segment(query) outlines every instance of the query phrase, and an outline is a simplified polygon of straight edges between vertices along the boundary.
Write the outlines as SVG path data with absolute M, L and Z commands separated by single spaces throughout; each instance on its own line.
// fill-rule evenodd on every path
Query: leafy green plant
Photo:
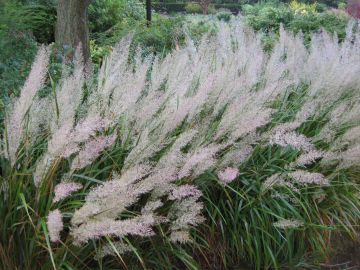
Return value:
M 278 33 L 281 24 L 287 29 L 295 33 L 304 33 L 306 43 L 309 42 L 311 34 L 324 29 L 330 32 L 335 32 L 341 40 L 345 37 L 345 32 L 346 26 L 350 18 L 343 10 L 330 10 L 323 12 L 317 12 L 317 5 L 313 4 L 312 5 L 301 3 L 294 1 L 288 5 L 280 3 L 274 3 L 270 2 L 253 5 L 245 5 L 243 8 L 243 12 L 246 22 L 253 28 L 266 34 L 264 37 L 265 44 L 269 39 L 266 35 L 273 32 Z
M 135 48 L 139 46 L 144 49 L 144 53 L 147 54 L 153 53 L 166 54 L 175 48 L 180 46 L 183 42 L 184 38 L 184 34 L 182 30 L 182 22 L 181 17 L 168 18 L 159 16 L 158 18 L 154 20 L 150 27 L 140 27 L 136 29 L 134 36 L 133 46 Z
M 222 20 L 226 22 L 229 22 L 230 21 L 232 17 L 232 13 L 230 11 L 226 10 L 222 10 L 216 13 L 216 17 L 220 20 Z
M 132 44 L 133 49 L 139 48 L 143 49 L 143 54 L 146 55 L 154 53 L 164 55 L 174 49 L 183 45 L 185 38 L 185 33 L 183 28 L 186 22 L 182 16 L 169 17 L 155 14 L 152 23 L 148 26 L 145 20 L 140 21 L 129 18 L 122 21 L 115 25 L 111 30 L 103 34 L 99 34 L 93 43 L 100 47 L 104 46 L 108 48 L 117 43 L 120 39 L 129 34 L 134 35 L 133 46 Z M 199 34 L 207 31 L 207 29 L 195 29 L 195 26 L 193 29 L 199 32 Z
M 185 6 L 185 11 L 190 14 L 202 14 L 203 12 L 203 10 L 200 4 L 196 2 L 187 2 Z M 208 9 L 208 13 L 211 14 L 215 13 L 216 11 L 215 6 L 212 4 L 210 4 Z
M 0 19 L 0 23 L 7 25 L 7 28 L 12 31 L 27 32 L 33 35 L 38 42 L 45 43 L 49 43 L 54 41 L 54 28 L 56 20 L 56 10 L 55 5 L 48 1 L 39 1 L 26 3 L 22 3 L 17 1 L 11 1 L 5 0 L 4 5 L 1 12 L 3 17 Z
M 187 13 L 194 14 L 202 14 L 203 12 L 201 7 L 199 3 L 194 2 L 190 2 L 186 4 L 185 9 Z
M 36 52 L 37 46 L 36 42 L 29 35 L 20 33 L 12 32 L 5 30 L 0 30 L 0 99 L 3 104 L 8 105 L 11 101 L 11 99 L 19 95 L 20 89 L 28 74 Z M 0 134 L 3 131 L 4 109 L 3 107 L 0 111 Z
M 330 32 L 336 33 L 341 41 L 343 40 L 346 34 L 345 30 L 350 18 L 344 12 L 340 12 L 328 11 L 320 14 L 314 13 L 310 13 L 303 15 L 294 17 L 296 18 L 288 24 L 289 29 L 290 29 L 296 33 L 303 32 L 307 38 L 307 42 L 310 38 L 310 35 L 314 32 L 321 30 L 322 28 Z
M 301 13 L 299 14 L 312 13 L 316 12 L 317 8 L 317 3 L 309 4 L 299 2 L 295 0 L 292 0 L 289 5 L 292 10 L 295 11 L 296 14 Z
M 134 20 L 144 20 L 145 16 L 145 8 L 140 1 L 122 0 L 97 0 L 92 2 L 89 8 L 90 31 L 93 33 L 99 33 L 111 30 L 111 28 L 125 20 L 133 19 Z
M 262 31 L 267 32 L 275 31 L 275 32 L 279 30 L 280 24 L 288 25 L 294 18 L 294 12 L 287 6 L 283 4 L 263 3 L 265 4 L 257 4 L 253 6 L 251 5 L 245 5 L 243 8 L 243 14 L 245 15 L 245 19 L 249 25 L 258 31 Z
M 95 41 L 91 39 L 90 44 L 91 58 L 93 63 L 100 66 L 103 58 L 105 57 L 111 52 L 112 48 L 110 45 L 106 45 L 102 46 L 97 45 Z

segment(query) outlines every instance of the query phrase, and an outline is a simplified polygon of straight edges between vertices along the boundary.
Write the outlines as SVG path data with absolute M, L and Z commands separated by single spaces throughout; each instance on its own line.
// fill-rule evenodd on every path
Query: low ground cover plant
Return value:
M 242 12 L 248 24 L 258 31 L 266 33 L 278 32 L 281 24 L 288 30 L 297 33 L 303 33 L 306 39 L 305 41 L 308 42 L 312 33 L 324 29 L 329 32 L 337 34 L 340 39 L 344 38 L 346 34 L 345 32 L 346 26 L 351 17 L 347 13 L 344 9 L 331 9 L 327 7 L 319 9 L 319 5 L 315 4 L 306 4 L 292 0 L 288 5 L 280 2 L 266 2 L 253 5 L 244 5 Z

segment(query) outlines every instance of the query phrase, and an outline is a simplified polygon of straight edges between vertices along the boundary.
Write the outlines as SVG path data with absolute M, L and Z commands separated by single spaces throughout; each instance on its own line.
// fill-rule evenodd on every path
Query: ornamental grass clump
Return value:
M 97 75 L 85 73 L 81 53 L 77 51 L 73 68 L 63 67 L 63 78 L 46 101 L 36 96 L 45 79 L 48 61 L 48 48 L 41 48 L 20 97 L 8 111 L 1 159 L 2 183 L 7 185 L 1 208 L 1 246 L 2 266 L 29 269 L 40 267 L 75 269 L 110 267 L 168 269 L 175 265 L 192 269 L 213 266 L 227 268 L 245 262 L 258 269 L 299 266 L 308 254 L 327 254 L 331 231 L 345 232 L 351 237 L 355 235 L 360 216 L 358 177 L 357 172 L 360 156 L 358 135 L 360 120 L 360 32 L 355 24 L 348 25 L 347 38 L 342 42 L 325 32 L 313 34 L 310 49 L 305 48 L 302 36 L 291 34 L 281 29 L 279 40 L 270 54 L 264 51 L 260 37 L 236 19 L 228 24 L 220 22 L 216 33 L 205 36 L 197 47 L 190 39 L 184 48 L 174 51 L 163 58 L 154 55 L 143 58 L 140 50 L 130 59 L 131 36 L 124 38 L 106 59 Z M 42 111 L 33 110 L 41 104 Z M 24 243 L 30 236 L 31 244 Z

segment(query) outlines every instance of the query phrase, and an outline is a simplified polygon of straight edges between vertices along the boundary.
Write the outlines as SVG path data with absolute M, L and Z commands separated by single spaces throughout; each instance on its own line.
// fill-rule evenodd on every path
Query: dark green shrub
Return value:
M 90 28 L 91 32 L 96 33 L 103 32 L 108 30 L 115 25 L 125 19 L 131 18 L 137 20 L 142 20 L 145 16 L 145 9 L 143 5 L 140 1 L 126 0 L 95 0 L 89 7 L 89 12 Z
M 35 37 L 38 42 L 43 43 L 49 43 L 54 41 L 54 28 L 56 20 L 56 10 L 55 6 L 52 2 L 48 1 L 34 1 L 22 3 L 17 1 L 4 0 L 3 7 L 1 13 L 0 24 L 7 25 L 8 29 L 12 30 L 16 30 L 22 32 L 29 32 Z
M 231 18 L 232 14 L 231 12 L 221 11 L 220 13 L 219 11 L 216 15 L 216 17 L 220 20 L 222 20 L 226 22 L 229 22 Z
M 17 32 L 9 32 L 4 30 L 0 30 L 0 98 L 1 104 L 8 104 L 11 100 L 11 98 L 19 95 L 20 89 L 28 74 L 37 49 L 37 45 L 33 38 L 31 38 L 28 34 L 24 34 Z M 3 106 L 0 105 L 0 133 L 2 134 L 4 115 Z
M 271 3 L 264 4 L 257 4 L 253 6 L 249 5 L 245 5 L 243 8 L 243 13 L 246 17 L 247 23 L 257 31 L 261 30 L 265 32 L 278 31 L 281 23 L 285 25 L 289 24 L 294 18 L 294 13 L 287 5 L 281 4 L 275 5 Z
M 203 14 L 203 9 L 199 3 L 195 2 L 188 2 L 185 6 L 185 11 L 190 14 Z M 208 8 L 208 13 L 211 14 L 215 13 L 215 6 L 212 4 L 210 4 Z
M 181 12 L 185 12 L 185 3 L 176 3 L 170 2 L 172 3 L 165 2 L 167 3 L 159 2 L 154 2 L 152 6 L 156 11 L 164 13 L 170 13 Z
M 112 48 L 110 45 L 106 45 L 100 46 L 93 40 L 91 40 L 90 43 L 91 58 L 93 63 L 97 65 L 99 65 L 102 63 L 102 59 L 111 52 Z
M 139 25 L 136 29 L 134 35 L 134 40 L 133 42 L 134 48 L 139 47 L 139 46 L 144 49 L 144 54 L 155 53 L 165 54 L 169 52 L 177 46 L 179 46 L 183 41 L 185 37 L 182 28 L 183 20 L 179 17 L 173 17 L 169 18 L 160 16 L 158 16 L 153 22 L 150 27 L 146 27 L 143 25 Z
M 345 28 L 350 18 L 343 10 L 326 11 L 321 13 L 317 12 L 319 6 L 312 5 L 308 5 L 296 2 L 292 2 L 291 5 L 288 5 L 280 3 L 273 3 L 257 4 L 253 6 L 249 5 L 245 5 L 243 8 L 243 12 L 246 22 L 253 28 L 258 31 L 261 31 L 265 33 L 278 32 L 281 23 L 287 29 L 293 31 L 294 33 L 303 32 L 307 40 L 308 41 L 312 33 L 320 30 L 323 28 L 328 31 L 337 33 L 340 39 L 344 38 L 345 34 Z
M 194 2 L 190 2 L 186 4 L 185 7 L 186 12 L 192 14 L 202 14 L 203 12 L 202 8 L 199 4 L 199 3 Z
M 1 50 L 0 57 L 0 85 L 1 97 L 3 98 L 6 96 L 17 96 L 19 93 L 19 89 L 26 77 L 28 73 L 35 55 L 37 46 L 36 42 L 32 39 L 29 35 L 20 33 L 11 33 L 0 30 L 0 46 Z
M 309 40 L 311 33 L 321 30 L 323 28 L 329 32 L 336 33 L 341 41 L 345 36 L 345 29 L 349 19 L 345 14 L 338 14 L 334 12 L 329 11 L 324 13 L 311 13 L 300 16 L 295 16 L 294 20 L 288 24 L 289 29 L 295 32 L 303 32 Z
M 109 46 L 113 46 L 123 37 L 130 33 L 134 35 L 133 44 L 132 43 L 134 50 L 138 47 L 144 50 L 144 56 L 152 53 L 159 54 L 166 54 L 178 46 L 182 46 L 185 36 L 183 29 L 184 19 L 180 16 L 172 17 L 162 16 L 155 13 L 152 22 L 149 27 L 144 19 L 143 21 L 127 18 L 118 23 L 109 31 L 102 33 L 98 33 L 95 40 L 92 43 L 92 57 L 97 63 L 101 62 L 102 57 L 106 55 L 110 50 Z
M 244 1 L 244 3 L 229 3 L 217 4 L 215 3 L 214 5 L 216 9 L 221 9 L 221 8 L 230 10 L 233 14 L 237 14 L 242 10 L 242 6 L 245 4 L 249 4 L 248 3 L 247 1 Z

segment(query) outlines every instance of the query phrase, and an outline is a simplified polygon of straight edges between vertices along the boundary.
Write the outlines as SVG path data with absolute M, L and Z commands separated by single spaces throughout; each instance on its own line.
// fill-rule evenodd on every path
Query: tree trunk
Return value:
M 360 19 L 360 0 L 348 0 L 347 7 L 346 9 L 349 14 L 354 17 Z
M 151 1 L 152 0 L 146 0 L 146 17 L 148 24 L 149 25 L 152 19 Z
M 199 3 L 203 11 L 203 14 L 206 15 L 208 14 L 210 3 L 211 5 L 211 0 L 198 0 Z
M 84 61 L 85 64 L 89 62 L 90 56 L 89 32 L 88 23 L 88 7 L 91 0 L 58 0 L 57 13 L 57 21 L 55 35 L 55 40 L 57 44 L 63 47 L 77 48 L 81 44 Z

